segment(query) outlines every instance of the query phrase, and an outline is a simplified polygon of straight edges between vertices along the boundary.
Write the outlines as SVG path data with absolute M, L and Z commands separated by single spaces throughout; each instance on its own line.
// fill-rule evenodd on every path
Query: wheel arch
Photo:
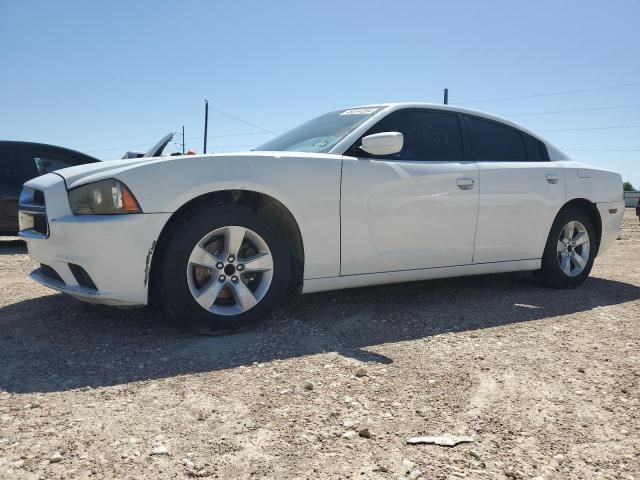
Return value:
M 282 228 L 283 232 L 288 240 L 292 256 L 292 272 L 289 291 L 299 293 L 302 289 L 304 269 L 304 247 L 302 235 L 297 221 L 292 213 L 283 203 L 271 196 L 257 191 L 240 189 L 230 189 L 210 192 L 192 198 L 177 209 L 171 216 L 162 229 L 155 244 L 151 260 L 149 280 L 149 304 L 158 304 L 159 266 L 163 260 L 164 251 L 167 241 L 176 225 L 191 214 L 202 209 L 215 205 L 226 205 L 235 204 L 253 208 L 262 215 L 267 215 Z
M 601 241 L 602 231 L 602 219 L 595 203 L 585 198 L 574 198 L 565 203 L 559 211 L 555 218 L 563 211 L 569 208 L 578 208 L 587 214 L 592 221 L 596 232 L 596 250 L 595 255 L 597 256 Z

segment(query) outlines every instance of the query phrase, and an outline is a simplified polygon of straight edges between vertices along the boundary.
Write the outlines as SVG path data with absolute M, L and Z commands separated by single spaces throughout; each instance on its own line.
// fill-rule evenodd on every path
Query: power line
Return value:
M 640 152 L 640 148 L 618 149 L 605 149 L 607 148 L 599 149 L 597 148 L 591 149 L 575 148 L 565 147 L 561 147 L 562 149 L 567 150 L 575 151 L 594 152 Z
M 539 97 L 563 95 L 588 92 L 627 87 L 640 85 L 640 82 L 632 82 L 634 83 L 629 83 L 596 87 L 590 88 L 572 90 L 560 91 L 536 94 L 516 96 L 506 97 L 501 97 L 490 99 L 456 102 L 459 104 L 466 104 L 485 103 L 514 100 L 519 99 L 537 98 Z
M 257 129 L 264 131 L 264 132 L 276 135 L 277 133 L 271 130 L 267 129 L 255 124 L 248 121 L 242 119 L 226 112 L 220 110 L 214 107 L 210 106 L 209 108 L 221 114 L 240 122 Z
M 557 132 L 580 131 L 598 130 L 619 129 L 625 129 L 640 128 L 640 125 L 624 125 L 622 126 L 614 126 L 592 127 L 573 128 L 559 129 L 554 129 L 537 130 L 535 131 L 543 133 L 546 132 Z
M 256 132 L 238 133 L 219 135 L 209 135 L 209 138 L 225 138 L 232 137 L 246 136 L 267 135 L 267 134 L 271 135 L 279 133 L 277 132 L 263 131 L 265 132 Z
M 581 112 L 603 110 L 621 109 L 626 108 L 631 108 L 640 107 L 640 104 L 629 104 L 627 105 L 606 106 L 602 107 L 595 107 L 580 109 L 575 109 L 552 111 L 532 112 L 518 113 L 508 114 L 504 116 L 527 116 L 540 115 L 555 114 L 564 113 Z
M 132 148 L 136 148 L 140 147 L 151 146 L 155 144 L 154 142 L 150 143 L 143 144 L 124 146 L 99 149 L 95 150 L 87 151 L 87 153 L 93 153 L 106 151 L 119 150 L 128 150 Z
M 211 146 L 211 148 L 223 149 L 230 148 L 235 148 L 252 147 L 258 145 L 256 144 L 246 144 L 242 145 L 223 145 Z
M 208 138 L 226 138 L 235 137 L 248 136 L 271 135 L 285 132 L 284 131 L 268 132 L 257 132 L 237 133 L 217 135 L 208 135 Z M 204 137 L 200 136 L 201 137 L 188 137 L 189 140 L 200 140 Z
M 640 128 L 640 125 L 623 125 L 619 126 L 586 127 L 559 129 L 546 129 L 542 130 L 536 129 L 537 132 L 553 132 L 576 131 L 598 130 L 619 129 L 627 129 Z M 246 136 L 255 136 L 273 134 L 270 132 L 249 132 L 245 133 L 237 133 L 221 135 L 209 135 L 208 138 L 224 138 Z M 188 140 L 200 140 L 204 137 L 188 137 Z M 283 133 L 287 130 L 282 130 L 274 132 L 277 134 Z
M 153 142 L 151 143 L 134 145 L 122 146 L 107 148 L 98 149 L 87 151 L 87 153 L 94 153 L 108 151 L 119 150 L 123 150 L 127 151 L 134 148 L 156 145 Z M 257 145 L 255 142 L 254 144 L 232 145 L 217 145 L 211 146 L 214 148 L 236 148 L 249 146 L 253 146 Z M 252 134 L 232 134 L 228 135 L 209 136 L 209 138 L 222 138 L 239 136 L 250 135 Z M 187 141 L 203 140 L 203 137 L 188 137 L 186 140 Z M 177 143 L 174 141 L 174 145 L 182 145 L 182 143 Z M 258 135 L 267 133 L 257 133 Z M 182 135 L 177 133 L 176 133 L 178 135 Z
M 282 131 L 277 131 L 275 132 L 258 132 L 236 133 L 221 135 L 209 135 L 208 138 L 223 138 L 247 136 L 268 135 L 266 134 L 272 135 L 282 133 Z M 154 145 L 156 142 L 141 144 L 97 149 L 86 152 L 89 153 L 118 150 L 129 150 L 133 148 L 136 148 Z M 201 140 L 204 138 L 201 136 L 199 137 L 187 137 L 185 141 L 192 141 Z M 258 144 L 252 144 L 250 145 L 240 145 L 243 146 L 253 146 Z M 181 135 L 180 133 L 176 132 L 176 135 Z M 216 146 L 217 149 L 221 146 Z M 230 147 L 223 147 L 226 148 L 232 148 Z

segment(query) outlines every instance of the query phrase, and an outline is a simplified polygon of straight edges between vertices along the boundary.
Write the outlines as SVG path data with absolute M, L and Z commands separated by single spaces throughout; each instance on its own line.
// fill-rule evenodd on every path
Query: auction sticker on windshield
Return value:
M 379 108 L 357 108 L 355 109 L 350 109 L 343 111 L 345 112 L 340 113 L 340 115 L 369 115 L 379 110 Z

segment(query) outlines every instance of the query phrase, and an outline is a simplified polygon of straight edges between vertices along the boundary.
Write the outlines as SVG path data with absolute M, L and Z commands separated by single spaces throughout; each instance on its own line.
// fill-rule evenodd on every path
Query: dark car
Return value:
M 56 170 L 76 165 L 98 162 L 99 160 L 88 155 L 76 151 L 61 147 L 37 143 L 13 141 L 0 141 L 0 235 L 16 235 L 18 228 L 18 201 L 22 186 L 27 180 Z

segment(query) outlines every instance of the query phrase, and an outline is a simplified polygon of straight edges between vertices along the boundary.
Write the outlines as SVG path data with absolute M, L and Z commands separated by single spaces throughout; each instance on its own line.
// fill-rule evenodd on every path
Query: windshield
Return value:
M 299 126 L 254 149 L 258 151 L 290 151 L 303 152 L 326 153 L 356 128 L 384 107 L 368 107 L 339 110 L 325 114 Z

